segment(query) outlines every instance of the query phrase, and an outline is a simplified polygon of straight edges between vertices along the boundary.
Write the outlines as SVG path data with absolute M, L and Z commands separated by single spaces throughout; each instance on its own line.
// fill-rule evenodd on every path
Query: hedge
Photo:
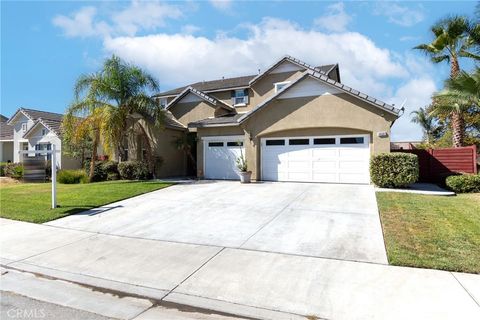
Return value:
M 386 188 L 405 187 L 417 181 L 419 176 L 419 171 L 418 158 L 415 154 L 401 153 L 384 153 L 373 156 L 370 162 L 370 174 L 372 182 L 377 186 Z
M 138 161 L 126 161 L 118 164 L 118 170 L 121 178 L 128 180 L 145 180 L 151 177 L 147 166 L 144 162 Z
M 448 188 L 457 193 L 467 193 L 480 192 L 480 175 L 466 174 L 461 175 L 455 175 L 447 177 L 445 182 Z
M 88 181 L 88 177 L 84 170 L 60 170 L 57 174 L 57 182 L 64 184 L 70 184 L 87 183 Z

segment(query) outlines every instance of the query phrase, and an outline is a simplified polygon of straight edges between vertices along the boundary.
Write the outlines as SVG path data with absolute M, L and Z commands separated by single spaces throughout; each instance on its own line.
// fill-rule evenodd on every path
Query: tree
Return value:
M 463 145 L 466 131 L 471 130 L 478 131 L 479 126 L 480 98 L 480 68 L 476 68 L 474 72 L 470 74 L 462 70 L 455 78 L 446 80 L 444 90 L 434 95 L 434 103 L 432 111 L 432 115 L 457 115 L 451 117 L 453 136 L 453 144 L 455 148 Z M 466 128 L 465 118 L 469 118 L 469 127 Z
M 164 118 L 163 110 L 151 95 L 151 91 L 158 91 L 158 83 L 153 77 L 141 69 L 125 62 L 114 55 L 105 61 L 99 72 L 80 76 L 75 87 L 76 100 L 81 102 L 87 109 L 78 108 L 84 111 L 88 110 L 89 120 L 94 114 L 100 118 L 92 119 L 93 142 L 98 144 L 99 140 L 94 137 L 101 132 L 102 140 L 105 151 L 112 154 L 112 158 L 119 160 L 128 158 L 126 154 L 128 135 L 133 132 L 133 125 L 143 137 L 144 145 L 147 149 L 149 167 L 152 171 L 154 167 L 153 146 L 146 126 L 151 125 L 158 127 L 163 126 Z M 93 112 L 92 107 L 101 109 L 100 115 Z
M 428 112 L 426 108 L 421 107 L 418 110 L 411 112 L 412 117 L 411 122 L 418 124 L 423 128 L 425 142 L 429 145 L 435 141 L 439 136 L 443 129 L 443 126 L 438 124 L 438 122 L 436 118 Z
M 417 45 L 414 49 L 420 50 L 430 57 L 434 63 L 448 62 L 450 65 L 450 77 L 453 78 L 460 72 L 459 59 L 461 57 L 465 57 L 477 59 L 480 59 L 480 56 L 469 50 L 475 45 L 469 35 L 472 29 L 471 24 L 467 18 L 462 16 L 453 16 L 441 20 L 431 27 L 431 31 L 435 37 L 431 43 Z
M 191 162 L 194 168 L 196 168 L 196 162 L 194 157 L 192 153 L 192 145 L 196 143 L 196 138 L 192 135 L 187 134 L 189 133 L 183 133 L 181 136 L 172 141 L 172 144 L 177 148 L 175 149 L 183 151 Z

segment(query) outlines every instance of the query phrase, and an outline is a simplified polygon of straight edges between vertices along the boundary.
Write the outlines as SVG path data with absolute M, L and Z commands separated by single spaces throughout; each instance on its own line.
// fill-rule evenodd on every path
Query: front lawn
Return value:
M 55 209 L 51 209 L 51 183 L 30 183 L 4 184 L 0 185 L 0 217 L 37 223 L 42 223 L 117 201 L 152 191 L 172 185 L 168 183 L 152 181 L 109 181 L 86 184 L 57 184 L 57 202 L 59 207 Z
M 389 263 L 395 265 L 419 267 L 476 273 L 480 273 L 480 194 L 463 194 L 449 197 L 420 195 L 403 193 L 379 192 L 377 196 L 386 244 Z

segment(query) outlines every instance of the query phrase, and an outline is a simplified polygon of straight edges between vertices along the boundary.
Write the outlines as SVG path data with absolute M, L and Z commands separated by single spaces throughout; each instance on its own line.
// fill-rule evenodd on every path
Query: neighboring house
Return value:
M 369 160 L 371 155 L 390 151 L 390 129 L 400 112 L 397 108 L 351 88 L 341 83 L 339 65 L 314 67 L 290 56 L 285 56 L 263 72 L 257 75 L 199 82 L 155 95 L 173 120 L 182 125 L 178 128 L 197 138 L 196 153 L 197 177 L 209 179 L 237 179 L 236 160 L 243 151 L 254 180 L 356 183 L 369 183 Z M 164 164 L 176 172 L 186 171 L 184 161 L 178 161 L 178 154 L 163 153 Z M 162 133 L 158 133 L 166 140 L 172 139 Z
M 391 142 L 390 147 L 391 150 L 409 150 L 416 149 L 421 143 L 422 145 L 422 141 L 399 141 L 397 142 Z
M 80 168 L 80 161 L 67 156 L 62 153 L 61 132 L 61 126 L 63 115 L 61 114 L 24 108 L 20 108 L 15 113 L 8 121 L 7 124 L 13 127 L 13 162 L 21 162 L 22 158 L 26 156 L 19 153 L 20 150 L 51 150 L 53 143 L 58 151 L 56 159 L 58 169 L 71 169 Z M 52 156 L 44 154 L 48 161 Z M 27 156 L 36 156 L 33 152 Z M 43 153 L 39 152 L 40 156 Z
M 8 161 L 13 162 L 13 127 L 7 124 L 8 118 L 0 114 L 0 162 L 6 162 Z

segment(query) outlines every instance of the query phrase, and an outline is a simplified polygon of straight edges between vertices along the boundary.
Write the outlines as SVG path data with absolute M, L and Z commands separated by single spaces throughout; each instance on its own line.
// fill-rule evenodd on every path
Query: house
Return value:
M 0 162 L 4 162 L 13 161 L 13 127 L 7 124 L 8 118 L 0 114 Z
M 61 130 L 61 126 L 63 115 L 61 114 L 25 108 L 20 108 L 15 113 L 6 123 L 13 128 L 13 162 L 20 162 L 27 155 L 19 154 L 20 150 L 50 150 L 53 143 L 59 152 L 56 160 L 58 169 L 73 169 L 80 168 L 80 161 L 62 154 Z M 48 161 L 51 159 L 51 155 L 45 155 Z M 36 156 L 33 152 L 27 156 Z
M 237 179 L 236 160 L 243 152 L 254 180 L 350 183 L 369 183 L 369 160 L 371 155 L 390 151 L 390 129 L 401 111 L 395 107 L 354 89 L 342 83 L 338 64 L 315 67 L 290 56 L 284 56 L 260 74 L 247 76 L 199 82 L 155 95 L 172 119 L 181 125 L 179 129 L 196 138 L 196 174 L 199 178 L 212 179 Z M 163 163 L 181 172 L 186 161 L 178 161 L 178 154 L 172 159 L 165 153 Z

